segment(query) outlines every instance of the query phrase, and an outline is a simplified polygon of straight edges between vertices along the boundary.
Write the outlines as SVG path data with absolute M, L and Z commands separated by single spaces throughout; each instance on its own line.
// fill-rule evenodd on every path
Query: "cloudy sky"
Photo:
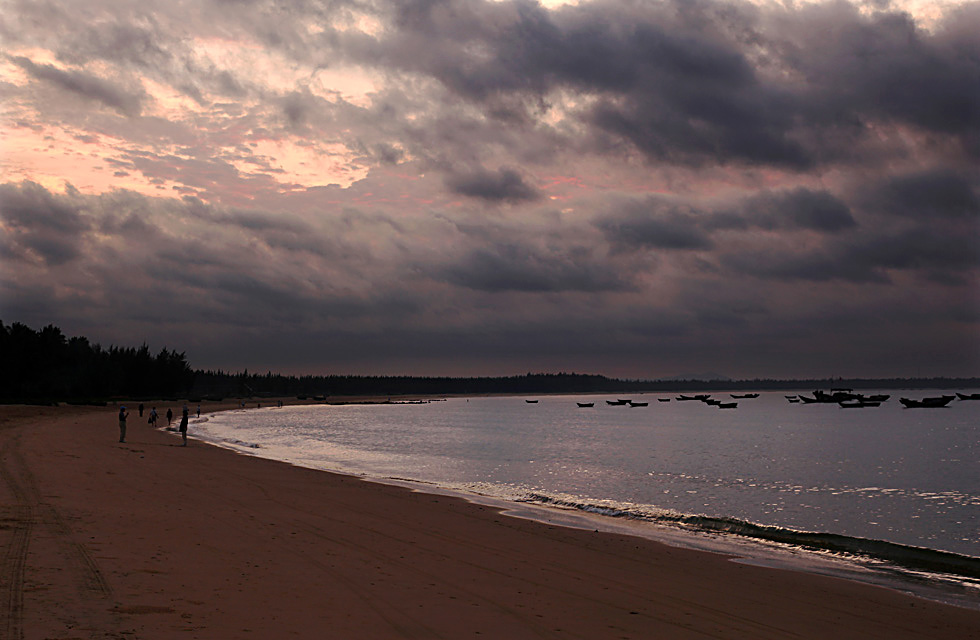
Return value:
M 293 373 L 486 375 L 565 371 L 645 378 L 711 371 L 738 378 L 773 377 L 980 375 L 980 2 L 760 2 L 708 0 L 537 2 L 530 0 L 168 0 L 0 0 L 0 320 L 38 327 L 51 323 L 100 343 L 182 349 L 194 367 Z

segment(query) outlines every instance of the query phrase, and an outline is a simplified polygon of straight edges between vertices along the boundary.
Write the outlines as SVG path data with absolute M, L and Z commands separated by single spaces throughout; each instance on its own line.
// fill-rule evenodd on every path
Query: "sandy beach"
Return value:
M 176 434 L 152 430 L 131 405 L 127 443 L 119 443 L 115 408 L 0 406 L 0 548 L 4 549 L 0 575 L 1 639 L 177 638 L 475 638 L 980 638 L 980 612 L 933 603 L 897 592 L 838 579 L 734 563 L 724 556 L 674 548 L 632 537 L 564 528 L 508 517 L 487 506 L 245 456 L 194 441 L 183 449 Z

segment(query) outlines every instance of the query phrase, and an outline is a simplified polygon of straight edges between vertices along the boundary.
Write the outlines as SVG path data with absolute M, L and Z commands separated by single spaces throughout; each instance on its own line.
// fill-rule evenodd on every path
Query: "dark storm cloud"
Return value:
M 18 185 L 12 184 L 0 185 L 0 218 L 5 229 L 3 244 L 3 253 L 10 257 L 28 260 L 38 260 L 51 265 L 59 265 L 77 258 L 80 254 L 81 235 L 92 227 L 70 195 L 61 196 L 53 195 L 38 184 L 26 182 Z
M 101 103 L 125 116 L 137 116 L 141 113 L 144 94 L 142 90 L 131 90 L 83 71 L 66 71 L 47 64 L 36 64 L 28 58 L 20 56 L 10 56 L 9 60 L 37 79 L 41 80 L 78 96 Z
M 958 233 L 956 228 L 938 228 L 927 224 L 894 234 L 869 235 L 865 241 L 857 246 L 847 248 L 849 254 L 844 257 L 850 262 L 859 264 L 866 263 L 872 268 L 921 271 L 926 277 L 939 282 L 962 283 L 961 277 L 972 271 L 980 270 L 980 244 L 976 236 L 969 233 L 978 231 L 977 226 L 961 228 Z
M 807 80 L 811 97 L 826 118 L 830 113 L 896 121 L 946 133 L 975 135 L 980 124 L 980 83 L 974 81 L 980 68 L 980 42 L 975 35 L 980 29 L 980 6 L 974 5 L 952 10 L 933 35 L 924 31 L 906 13 L 885 11 L 861 17 L 856 6 L 845 3 L 828 3 L 807 7 L 787 16 L 779 23 L 784 29 L 782 37 L 774 36 L 774 43 L 782 47 L 781 60 Z
M 561 89 L 595 97 L 577 113 L 598 137 L 601 133 L 625 140 L 652 161 L 698 166 L 735 162 L 802 170 L 836 161 L 862 159 L 880 143 L 870 125 L 881 123 L 910 126 L 950 137 L 969 151 L 980 149 L 980 42 L 974 35 L 980 28 L 980 8 L 963 8 L 932 34 L 917 28 L 903 12 L 883 10 L 866 16 L 847 3 L 828 3 L 791 10 L 707 2 L 627 3 L 601 0 L 549 11 L 531 3 L 397 2 L 392 33 L 368 46 L 351 47 L 347 53 L 363 60 L 428 75 L 456 94 L 490 112 L 503 96 L 518 96 L 531 105 Z
M 619 205 L 612 212 L 598 217 L 595 223 L 612 245 L 621 249 L 644 249 L 706 251 L 717 248 L 711 234 L 723 230 L 748 232 L 754 229 L 773 230 L 807 230 L 825 233 L 836 233 L 856 227 L 857 223 L 846 204 L 829 192 L 798 188 L 784 191 L 765 191 L 744 199 L 731 209 L 713 209 L 695 206 L 680 199 L 654 197 Z
M 625 249 L 703 250 L 712 248 L 712 241 L 702 227 L 702 215 L 688 206 L 674 203 L 658 198 L 650 198 L 645 201 L 627 204 L 617 211 L 603 216 L 597 220 L 596 225 L 613 245 Z
M 866 210 L 891 216 L 939 221 L 945 218 L 980 218 L 980 173 L 945 169 L 934 169 L 928 171 L 890 176 L 862 191 L 857 198 Z
M 36 268 L 20 270 L 24 287 L 6 287 L 12 298 L 3 302 L 17 308 L 32 283 L 42 287 L 50 278 L 71 294 L 60 293 L 59 304 L 70 298 L 71 306 L 59 313 L 88 318 L 93 309 L 110 314 L 118 321 L 136 320 L 157 325 L 209 321 L 256 326 L 288 319 L 301 323 L 338 317 L 388 317 L 397 312 L 406 313 L 417 304 L 410 296 L 376 287 L 361 292 L 352 288 L 375 258 L 356 236 L 361 231 L 338 222 L 330 231 L 290 213 L 217 207 L 189 197 L 182 200 L 151 198 L 122 189 L 91 197 L 70 189 L 66 195 L 53 194 L 34 182 L 0 187 L 0 220 L 6 232 L 3 236 L 3 255 L 30 261 Z
M 551 292 L 623 290 L 630 287 L 620 272 L 596 259 L 592 250 L 586 247 L 542 248 L 528 243 L 514 242 L 488 243 L 471 251 L 453 264 L 436 273 L 437 277 L 459 286 L 487 292 Z
M 479 170 L 466 173 L 458 173 L 450 174 L 446 179 L 446 184 L 452 191 L 461 195 L 493 202 L 519 203 L 538 199 L 541 195 L 533 186 L 529 185 L 518 171 L 508 168 L 501 168 L 496 171 Z
M 599 96 L 598 103 L 579 114 L 595 128 L 627 139 L 651 159 L 691 164 L 736 158 L 751 162 L 805 166 L 810 162 L 797 142 L 789 137 L 795 99 L 777 87 L 761 82 L 732 31 L 747 19 L 732 8 L 730 16 L 714 15 L 710 4 L 677 8 L 669 4 L 637 6 L 611 2 L 594 2 L 549 12 L 530 3 L 400 2 L 395 21 L 401 32 L 375 52 L 389 63 L 432 75 L 449 89 L 474 102 L 495 104 L 501 95 L 516 94 L 534 102 L 556 89 L 569 89 Z M 425 44 L 427 52 L 405 56 Z
M 720 227 L 729 226 L 756 227 L 769 230 L 778 229 L 804 229 L 828 233 L 838 232 L 856 227 L 857 223 L 847 205 L 837 197 L 825 190 L 817 191 L 801 187 L 785 191 L 767 191 L 743 200 L 739 205 L 739 211 L 733 215 L 722 213 L 716 216 L 713 223 Z
M 882 284 L 890 282 L 887 275 L 875 269 L 864 260 L 858 262 L 842 260 L 842 256 L 824 248 L 814 250 L 774 249 L 758 251 L 735 252 L 722 256 L 720 260 L 723 268 L 730 273 L 751 276 L 765 280 L 774 280 L 824 282 L 840 281 L 859 283 L 877 283 Z
M 976 228 L 937 228 L 930 225 L 923 225 L 901 230 L 875 229 L 840 242 L 804 249 L 774 249 L 733 252 L 720 256 L 722 267 L 737 273 L 767 279 L 823 282 L 838 281 L 858 283 L 891 283 L 895 272 L 908 272 L 934 283 L 961 287 L 980 271 L 980 244 L 976 240 Z

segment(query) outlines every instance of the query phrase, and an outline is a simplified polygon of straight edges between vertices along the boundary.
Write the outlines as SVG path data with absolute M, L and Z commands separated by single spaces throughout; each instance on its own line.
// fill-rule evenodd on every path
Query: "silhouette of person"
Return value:
M 199 418 L 200 416 L 201 408 L 199 403 L 197 406 L 197 417 Z
M 125 406 L 121 406 L 118 415 L 120 436 L 119 437 L 119 442 L 124 444 L 126 435 L 126 422 L 128 415 L 128 413 Z
M 173 417 L 173 412 L 171 408 L 167 408 L 166 416 L 168 421 L 168 426 L 171 426 Z
M 179 425 L 179 432 L 181 433 L 182 441 L 183 441 L 182 446 L 187 446 L 187 438 L 188 416 L 188 410 L 185 404 L 182 412 L 182 416 Z
M 150 412 L 148 421 L 150 425 L 155 429 L 157 425 L 158 415 L 155 407 L 153 407 Z
M 143 403 L 139 403 L 138 407 L 139 417 L 141 418 L 143 417 L 144 409 L 144 405 Z

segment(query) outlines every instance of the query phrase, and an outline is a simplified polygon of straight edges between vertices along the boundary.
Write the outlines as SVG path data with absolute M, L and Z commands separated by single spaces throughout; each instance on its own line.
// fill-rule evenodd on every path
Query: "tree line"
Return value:
M 82 337 L 67 338 L 57 326 L 49 325 L 37 331 L 21 323 L 6 325 L 0 320 L 0 398 L 6 401 L 88 401 L 117 397 L 168 397 L 186 393 L 193 385 L 195 375 L 188 363 L 184 353 L 164 348 L 154 355 L 145 343 L 137 348 L 112 346 L 105 348 Z
M 194 400 L 233 397 L 299 397 L 324 400 L 334 396 L 422 396 L 445 395 L 602 393 L 619 394 L 647 392 L 672 393 L 680 391 L 808 390 L 841 387 L 856 389 L 925 389 L 980 388 L 980 378 L 874 379 L 837 378 L 792 380 L 759 379 L 747 380 L 651 380 L 610 378 L 602 375 L 571 373 L 535 373 L 498 377 L 454 377 L 315 375 L 295 376 L 272 373 L 226 372 L 219 370 L 192 370 L 184 353 L 164 348 L 154 355 L 145 343 L 137 348 L 111 346 L 105 349 L 83 337 L 67 338 L 57 326 L 49 325 L 37 331 L 17 322 L 9 326 L 0 321 L 0 401 L 11 402 L 96 401 L 117 398 L 184 398 Z
M 782 390 L 795 392 L 819 389 L 847 388 L 855 390 L 898 389 L 980 389 L 980 378 L 828 378 L 824 379 L 678 380 L 621 379 L 589 374 L 567 373 L 537 373 L 500 377 L 443 377 L 334 375 L 326 376 L 287 376 L 270 372 L 263 374 L 246 372 L 228 373 L 221 371 L 196 371 L 194 390 L 198 395 L 224 397 L 294 397 L 328 400 L 332 396 L 364 396 L 383 397 L 404 395 L 411 396 L 515 394 L 555 394 L 600 393 L 616 394 L 697 392 Z

